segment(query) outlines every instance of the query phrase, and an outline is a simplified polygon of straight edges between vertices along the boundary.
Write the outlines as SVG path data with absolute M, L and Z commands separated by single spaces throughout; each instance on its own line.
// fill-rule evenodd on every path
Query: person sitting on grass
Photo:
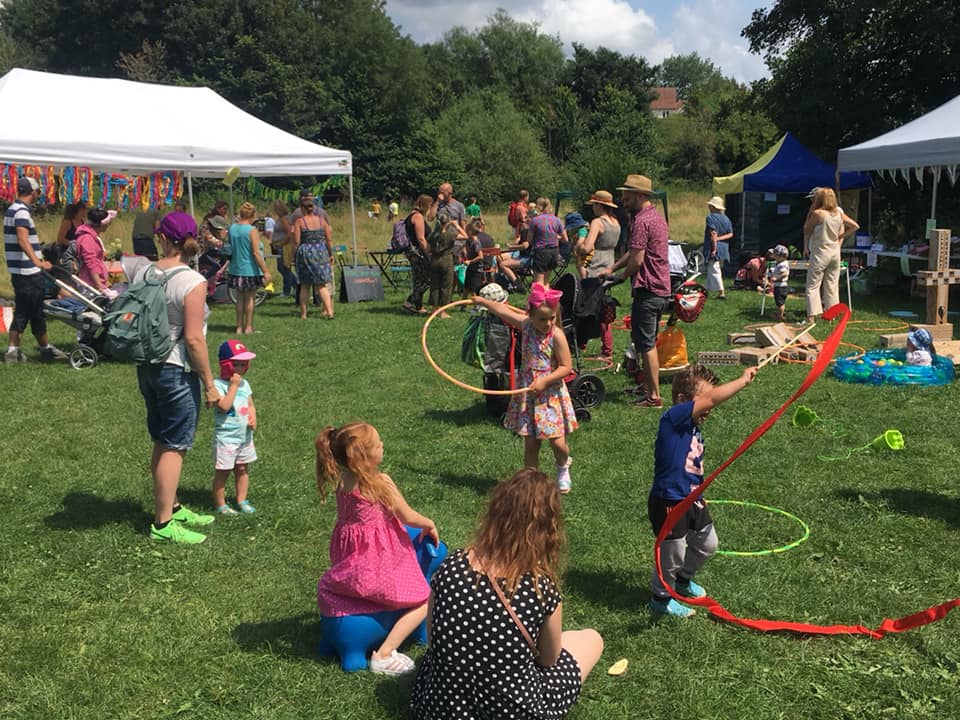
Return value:
M 375 674 L 400 675 L 414 670 L 414 661 L 396 649 L 425 620 L 430 589 L 419 565 L 414 547 L 404 525 L 422 529 L 424 537 L 439 545 L 439 538 L 434 522 L 411 508 L 391 478 L 380 470 L 383 457 L 383 444 L 377 431 L 368 423 L 354 422 L 338 428 L 326 427 L 316 438 L 317 485 L 323 502 L 329 487 L 336 489 L 337 521 L 330 538 L 330 568 L 319 580 L 317 594 L 319 612 L 322 617 L 340 617 L 405 609 L 380 646 L 372 654 L 368 668 Z
M 581 687 L 603 652 L 603 640 L 595 629 L 563 630 L 563 600 L 558 585 L 564 545 L 563 508 L 557 488 L 546 474 L 527 467 L 495 487 L 471 547 L 459 550 L 443 561 L 432 580 L 428 647 L 411 693 L 411 712 L 417 720 L 445 720 L 451 718 L 564 718 L 577 700 Z
M 754 380 L 757 367 L 748 367 L 738 379 L 719 386 L 719 378 L 708 368 L 698 363 L 685 368 L 674 377 L 672 391 L 674 405 L 661 416 L 654 449 L 654 480 L 648 499 L 648 514 L 654 535 L 658 536 L 670 510 L 694 491 L 703 481 L 704 441 L 700 426 L 713 408 L 730 398 Z M 704 597 L 706 593 L 702 587 L 693 581 L 693 576 L 717 550 L 717 537 L 709 511 L 701 496 L 677 523 L 660 547 L 661 568 L 664 580 L 680 595 L 692 598 Z M 685 618 L 695 614 L 693 608 L 675 601 L 662 583 L 654 566 L 652 573 L 650 609 L 656 613 Z
M 234 473 L 237 506 L 242 513 L 253 514 L 256 508 L 247 500 L 249 484 L 249 464 L 257 459 L 253 438 L 253 434 L 257 427 L 257 416 L 249 383 L 244 377 L 249 368 L 249 361 L 256 357 L 245 345 L 235 340 L 227 340 L 220 345 L 218 352 L 221 377 L 214 379 L 214 384 L 222 396 L 215 406 L 215 423 L 213 437 L 215 468 L 212 490 L 214 511 L 223 515 L 236 515 L 237 511 L 225 501 L 225 486 L 230 473 Z

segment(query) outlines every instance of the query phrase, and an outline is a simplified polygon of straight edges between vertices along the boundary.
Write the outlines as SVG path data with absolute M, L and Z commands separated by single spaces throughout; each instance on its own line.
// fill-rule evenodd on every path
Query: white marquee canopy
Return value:
M 273 126 L 236 107 L 209 88 L 171 86 L 112 79 L 63 75 L 14 68 L 0 79 L 0 163 L 88 167 L 95 171 L 140 175 L 169 170 L 183 171 L 188 177 L 223 178 L 230 169 L 238 167 L 242 176 L 349 175 L 352 212 L 352 153 L 315 144 Z

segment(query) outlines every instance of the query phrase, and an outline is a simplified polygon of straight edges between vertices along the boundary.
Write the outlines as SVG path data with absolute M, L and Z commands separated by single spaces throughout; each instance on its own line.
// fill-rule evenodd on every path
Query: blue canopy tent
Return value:
M 787 132 L 765 153 L 748 167 L 733 175 L 713 178 L 713 194 L 725 196 L 729 215 L 738 233 L 731 245 L 731 256 L 735 263 L 741 254 L 761 254 L 778 243 L 802 248 L 802 228 L 809 206 L 805 196 L 814 187 L 838 187 L 841 191 L 862 189 L 872 187 L 869 173 L 851 172 L 837 172 L 835 167 L 817 157 L 798 141 L 792 133 Z M 849 214 L 856 215 L 852 207 L 847 207 Z

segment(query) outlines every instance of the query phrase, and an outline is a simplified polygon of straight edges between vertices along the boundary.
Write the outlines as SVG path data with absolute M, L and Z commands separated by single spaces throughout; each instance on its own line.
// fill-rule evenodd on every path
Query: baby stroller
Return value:
M 55 297 L 44 301 L 43 312 L 48 319 L 61 321 L 69 325 L 77 331 L 77 347 L 68 354 L 69 364 L 75 369 L 82 369 L 95 366 L 103 352 L 104 315 L 109 309 L 112 299 L 84 282 L 60 265 L 53 265 L 50 271 L 44 271 L 45 276 L 50 283 L 69 297 Z
M 600 326 L 601 314 L 613 299 L 609 297 L 609 289 L 617 282 L 595 278 L 589 278 L 582 281 L 573 274 L 567 273 L 558 278 L 552 287 L 562 293 L 560 300 L 562 328 L 569 344 L 574 363 L 573 371 L 565 380 L 579 421 L 589 420 L 591 416 L 590 410 L 601 405 L 606 395 L 604 383 L 599 376 L 583 372 L 581 365 L 580 343 L 600 336 Z
M 464 334 L 461 349 L 461 359 L 468 364 L 483 369 L 483 388 L 489 390 L 508 390 L 516 388 L 521 358 L 520 333 L 489 312 L 477 309 L 471 316 Z M 502 420 L 508 408 L 510 397 L 505 395 L 484 395 L 485 403 L 489 414 Z

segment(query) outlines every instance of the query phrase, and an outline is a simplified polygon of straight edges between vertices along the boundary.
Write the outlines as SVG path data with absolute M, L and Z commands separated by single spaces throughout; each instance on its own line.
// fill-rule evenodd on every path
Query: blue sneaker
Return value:
M 706 592 L 704 588 L 692 580 L 686 581 L 678 579 L 675 585 L 675 589 L 677 593 L 685 597 L 695 599 L 701 598 L 706 596 Z
M 687 618 L 695 615 L 695 610 L 672 599 L 664 600 L 655 598 L 651 598 L 649 605 L 650 609 L 655 613 L 680 618 Z

